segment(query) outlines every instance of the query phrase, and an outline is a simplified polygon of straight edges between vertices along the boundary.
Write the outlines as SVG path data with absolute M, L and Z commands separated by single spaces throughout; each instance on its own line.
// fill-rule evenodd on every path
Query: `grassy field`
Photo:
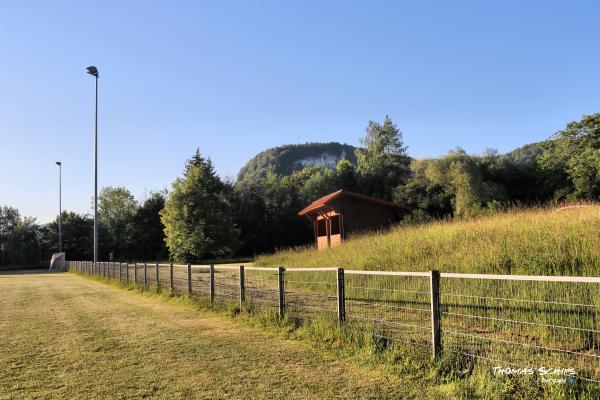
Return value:
M 339 358 L 321 351 L 305 342 L 286 340 L 264 329 L 254 328 L 208 311 L 201 311 L 178 300 L 140 294 L 70 274 L 1 273 L 0 281 L 0 399 L 42 398 L 46 399 L 141 398 L 237 399 L 242 398 L 265 399 L 312 399 L 343 398 L 373 399 L 386 398 L 424 398 L 430 390 L 414 381 L 407 382 L 397 375 Z
M 389 231 L 362 235 L 348 240 L 339 247 L 318 251 L 311 248 L 292 249 L 257 258 L 256 264 L 261 266 L 316 267 L 332 266 L 362 270 L 425 271 L 432 269 L 449 272 L 542 275 L 571 275 L 600 276 L 600 205 L 591 204 L 560 209 L 517 209 L 476 219 L 438 222 L 417 226 L 399 226 Z M 558 365 L 572 367 L 583 377 L 596 380 L 600 377 L 597 361 L 600 354 L 600 323 L 598 317 L 600 294 L 596 284 L 573 283 L 507 282 L 476 280 L 443 280 L 441 288 L 442 344 L 446 353 L 454 352 L 460 356 L 473 357 L 476 365 Z M 345 286 L 354 288 L 347 296 L 369 305 L 374 309 L 391 309 L 387 302 L 403 305 L 419 304 L 427 307 L 428 299 L 424 300 L 417 295 L 427 290 L 427 282 L 397 278 L 351 275 Z M 417 325 L 418 314 L 403 312 L 402 317 L 412 325 Z M 305 276 L 305 281 L 319 281 L 323 274 L 315 273 Z M 393 316 L 384 315 L 386 319 L 400 318 L 398 310 Z M 407 328 L 395 335 L 406 338 Z M 516 390 L 516 397 L 529 398 Z M 427 332 L 423 331 L 423 341 L 428 340 Z M 457 371 L 462 367 L 452 367 L 450 371 Z M 346 310 L 349 317 L 356 311 Z M 499 388 L 497 395 L 504 398 Z M 323 290 L 310 286 L 313 291 Z
M 314 267 L 334 266 L 352 269 L 412 271 L 424 271 L 432 269 L 449 272 L 516 274 L 583 275 L 600 276 L 600 205 L 589 205 L 579 208 L 569 208 L 558 211 L 554 209 L 519 209 L 466 221 L 438 222 L 415 226 L 400 226 L 388 232 L 367 234 L 347 240 L 339 247 L 318 251 L 311 248 L 298 248 L 259 257 L 256 264 L 263 266 Z

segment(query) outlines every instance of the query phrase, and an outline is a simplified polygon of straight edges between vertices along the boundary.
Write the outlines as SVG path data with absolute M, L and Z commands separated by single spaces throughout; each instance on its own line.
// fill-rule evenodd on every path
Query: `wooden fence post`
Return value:
M 156 280 L 157 290 L 161 289 L 160 288 L 159 271 L 159 264 L 157 261 L 156 266 Z
M 337 268 L 337 304 L 338 318 L 340 322 L 345 321 L 345 283 L 344 268 Z
M 215 292 L 214 269 L 214 265 L 211 264 L 209 268 L 209 276 L 210 300 L 211 304 L 214 302 Z
M 244 267 L 243 265 L 239 267 L 239 272 L 240 292 L 240 308 L 242 307 L 245 301 L 245 272 Z
M 144 287 L 148 286 L 147 285 L 147 264 L 148 263 L 144 262 Z
M 192 281 L 191 268 L 191 264 L 188 263 L 187 266 L 187 271 L 188 289 L 188 294 L 191 295 L 192 295 Z
M 439 303 L 440 303 L 440 273 L 436 270 L 430 270 L 430 292 L 431 312 L 432 346 L 432 359 L 437 359 L 441 353 L 441 331 Z
M 278 292 L 279 296 L 278 303 L 278 308 L 279 320 L 283 320 L 285 312 L 285 276 L 284 278 L 285 271 L 285 267 L 278 267 Z
M 172 293 L 174 290 L 174 286 L 173 269 L 173 265 L 172 261 L 169 265 L 170 277 L 170 287 Z

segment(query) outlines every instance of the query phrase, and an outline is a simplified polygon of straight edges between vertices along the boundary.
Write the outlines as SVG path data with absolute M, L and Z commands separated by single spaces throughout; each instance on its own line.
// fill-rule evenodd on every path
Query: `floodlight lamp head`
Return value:
M 99 76 L 97 68 L 94 66 L 91 66 L 87 67 L 87 73 L 93 76 L 97 77 Z
M 63 164 L 59 161 L 55 162 L 56 164 L 56 165 L 60 166 Z

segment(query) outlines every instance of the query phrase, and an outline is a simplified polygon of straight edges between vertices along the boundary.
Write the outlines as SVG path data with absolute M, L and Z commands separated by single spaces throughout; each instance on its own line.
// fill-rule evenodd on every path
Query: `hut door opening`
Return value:
M 342 230 L 341 221 L 341 216 L 338 214 L 331 216 L 329 220 L 330 224 L 330 246 L 336 246 L 340 244 L 342 240 L 342 236 L 341 234 Z
M 315 221 L 316 227 L 316 241 L 318 249 L 327 248 L 329 245 L 328 234 L 327 223 L 327 219 L 318 219 Z

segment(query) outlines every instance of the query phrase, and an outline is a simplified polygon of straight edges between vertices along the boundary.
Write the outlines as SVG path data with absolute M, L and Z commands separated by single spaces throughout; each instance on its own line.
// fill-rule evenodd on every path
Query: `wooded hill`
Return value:
M 285 145 L 268 149 L 261 152 L 256 155 L 245 164 L 240 170 L 237 177 L 238 183 L 244 183 L 266 178 L 269 171 L 279 175 L 291 175 L 294 171 L 298 171 L 310 165 L 318 165 L 333 168 L 335 168 L 339 161 L 343 159 L 348 159 L 351 163 L 356 164 L 355 147 L 351 145 L 334 142 L 316 143 L 294 144 Z

